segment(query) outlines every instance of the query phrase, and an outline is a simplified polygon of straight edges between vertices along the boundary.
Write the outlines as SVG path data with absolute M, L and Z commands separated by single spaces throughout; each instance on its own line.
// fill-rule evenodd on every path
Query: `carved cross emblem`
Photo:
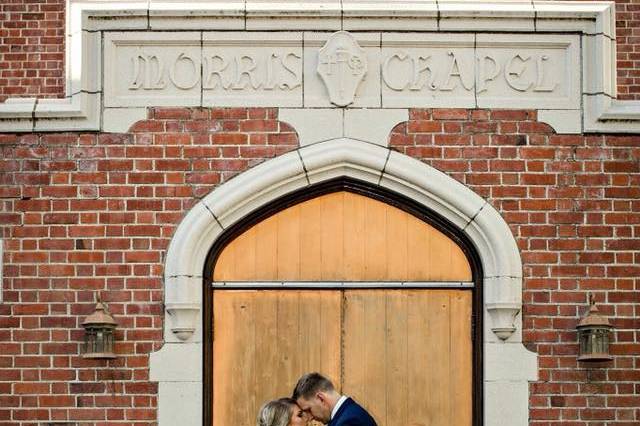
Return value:
M 366 55 L 364 49 L 360 47 L 352 35 L 344 31 L 339 31 L 331 35 L 319 52 L 318 73 L 321 77 L 329 93 L 330 101 L 334 104 L 341 107 L 349 105 L 354 101 L 356 90 L 366 75 L 367 69 Z

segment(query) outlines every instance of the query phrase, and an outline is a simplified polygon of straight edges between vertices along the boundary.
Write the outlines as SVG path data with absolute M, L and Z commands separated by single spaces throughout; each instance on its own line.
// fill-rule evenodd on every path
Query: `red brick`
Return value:
M 138 408 L 134 409 L 126 410 L 126 418 L 130 420 L 151 420 L 155 419 L 156 413 L 156 409 L 142 409 Z
M 468 110 L 464 109 L 432 109 L 432 116 L 434 120 L 466 120 L 469 114 Z
M 106 388 L 104 383 L 92 382 L 79 382 L 77 383 L 69 383 L 69 389 L 70 393 L 75 394 L 104 393 Z
M 155 167 L 153 168 L 158 171 L 171 170 L 190 170 L 190 162 L 187 160 L 155 160 L 154 163 Z
M 240 122 L 239 132 L 273 132 L 278 131 L 278 122 L 271 120 L 245 120 Z
M 25 409 L 17 409 L 13 410 L 13 416 L 15 420 L 43 420 L 48 418 L 49 414 L 49 410 L 43 410 L 31 408 Z
M 133 170 L 133 160 L 98 160 L 98 171 L 126 171 Z
M 158 387 L 157 383 L 149 383 L 139 382 L 137 383 L 125 383 L 125 389 L 127 393 L 134 394 L 156 394 Z
M 516 121 L 520 121 L 529 119 L 527 110 L 493 110 L 490 115 L 492 120 Z
M 104 262 L 104 253 L 100 252 L 82 251 L 75 251 L 77 252 L 72 252 L 68 254 L 68 261 L 72 263 L 99 263 Z
M 615 419 L 615 410 L 600 408 L 587 408 L 580 410 L 580 417 L 585 420 L 600 420 Z
M 14 203 L 16 211 L 47 211 L 51 210 L 51 201 L 47 200 L 19 200 Z
M 469 145 L 470 143 L 471 136 L 467 135 L 456 135 L 440 134 L 435 135 L 433 140 L 436 145 Z
M 407 130 L 411 133 L 433 133 L 442 132 L 443 123 L 439 121 L 409 121 Z
M 236 133 L 218 133 L 211 135 L 211 139 L 212 143 L 217 144 L 226 145 L 247 144 L 248 138 L 246 134 Z
M 187 133 L 162 133 L 154 135 L 154 143 L 161 145 L 186 145 L 190 143 L 192 136 Z
M 96 407 L 132 407 L 132 398 L 129 396 L 107 395 L 96 395 L 94 399 Z
M 44 396 L 38 396 L 38 402 L 40 407 L 75 407 L 75 399 L 73 396 L 65 395 L 48 395 Z
M 192 112 L 189 108 L 158 108 L 153 111 L 154 114 L 154 118 L 159 120 L 166 119 L 187 119 L 191 118 Z
M 16 394 L 41 394 L 49 392 L 50 386 L 48 383 L 15 383 L 13 386 L 13 392 Z
M 82 226 L 74 226 L 69 229 L 69 237 L 87 237 L 104 236 L 105 232 L 105 226 L 90 226 L 84 225 Z
M 13 307 L 13 311 L 14 315 L 42 315 L 47 314 L 49 309 L 48 305 L 44 304 L 21 304 Z
M 165 178 L 164 174 L 160 173 L 152 172 L 147 172 L 145 173 L 130 173 L 128 176 L 129 182 L 132 184 L 158 184 L 165 183 Z M 130 196 L 134 195 L 134 189 L 132 188 L 109 189 L 103 188 L 100 193 L 110 196 Z
M 556 150 L 552 148 L 534 147 L 522 147 L 520 150 L 520 154 L 522 158 L 531 159 L 554 159 Z
M 161 132 L 165 130 L 164 123 L 163 121 L 144 120 L 146 121 L 140 121 L 134 124 L 130 127 L 129 131 L 134 133 L 147 132 Z
M 162 158 L 164 155 L 164 149 L 160 146 L 127 146 L 126 149 L 126 158 Z
M 125 262 L 137 263 L 141 262 L 146 263 L 155 263 L 160 260 L 160 256 L 158 252 L 152 251 L 142 251 L 138 251 L 125 253 Z
M 74 224 L 79 222 L 79 215 L 74 213 L 48 213 L 43 215 L 43 223 L 48 224 Z
M 73 265 L 42 265 L 38 267 L 39 275 L 44 277 L 55 276 L 70 276 L 74 274 L 75 269 Z
M 267 135 L 267 143 L 271 145 L 287 145 L 298 146 L 298 136 L 294 133 L 275 133 Z M 245 148 L 244 146 L 240 148 Z

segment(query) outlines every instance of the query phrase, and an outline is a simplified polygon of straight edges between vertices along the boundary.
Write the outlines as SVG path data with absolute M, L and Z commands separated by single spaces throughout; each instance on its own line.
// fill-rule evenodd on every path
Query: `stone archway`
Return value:
M 286 194 L 314 184 L 341 177 L 360 180 L 393 191 L 411 199 L 445 218 L 460 229 L 473 243 L 480 257 L 484 274 L 484 425 L 501 425 L 506 417 L 513 426 L 528 424 L 528 381 L 537 379 L 537 357 L 522 346 L 520 317 L 522 286 L 522 267 L 518 249 L 508 226 L 496 210 L 483 199 L 460 183 L 424 163 L 375 144 L 344 138 L 339 138 L 309 145 L 266 162 L 240 175 L 219 187 L 195 205 L 180 224 L 170 244 L 165 265 L 165 346 L 151 356 L 151 379 L 159 382 L 159 421 L 161 425 L 181 424 L 202 425 L 203 392 L 202 333 L 202 285 L 205 261 L 209 250 L 224 230 L 255 210 Z

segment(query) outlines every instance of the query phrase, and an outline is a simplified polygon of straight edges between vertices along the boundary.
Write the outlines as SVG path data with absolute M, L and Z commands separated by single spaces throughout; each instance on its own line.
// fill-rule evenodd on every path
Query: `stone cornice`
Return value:
M 72 1 L 72 11 L 76 16 L 72 23 L 78 29 L 91 31 L 135 29 L 156 30 L 174 29 L 179 30 L 244 30 L 277 31 L 281 30 L 358 31 L 453 31 L 474 32 L 479 31 L 530 32 L 580 32 L 584 34 L 604 34 L 614 39 L 615 18 L 613 2 L 577 2 L 506 0 L 482 1 L 454 0 L 423 0 L 403 1 L 365 0 L 291 1 L 203 1 L 187 2 L 164 0 L 134 0 L 126 2 L 84 1 Z
M 430 33 L 444 32 L 491 33 L 559 33 L 582 34 L 582 110 L 573 111 L 576 123 L 570 127 L 575 132 L 640 132 L 640 102 L 616 101 L 615 42 L 615 19 L 614 2 L 511 1 L 507 0 L 479 2 L 442 0 L 432 1 L 335 0 L 326 2 L 214 1 L 187 2 L 158 0 L 106 1 L 82 1 L 70 0 L 67 22 L 67 96 L 62 99 L 11 99 L 0 105 L 0 131 L 26 132 L 39 131 L 87 130 L 91 131 L 110 130 L 113 126 L 105 125 L 106 114 L 103 107 L 102 34 L 109 31 L 308 31 L 404 31 Z M 555 109 L 546 113 L 552 126 Z M 139 111 L 132 111 L 131 116 L 140 116 Z

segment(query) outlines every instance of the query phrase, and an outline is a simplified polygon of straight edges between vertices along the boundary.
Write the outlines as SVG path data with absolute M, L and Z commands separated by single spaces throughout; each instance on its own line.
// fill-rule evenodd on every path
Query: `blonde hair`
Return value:
M 297 403 L 289 398 L 281 398 L 281 399 L 270 401 L 263 405 L 260 410 L 257 417 L 256 426 L 288 426 L 292 417 L 293 411 L 293 406 Z

